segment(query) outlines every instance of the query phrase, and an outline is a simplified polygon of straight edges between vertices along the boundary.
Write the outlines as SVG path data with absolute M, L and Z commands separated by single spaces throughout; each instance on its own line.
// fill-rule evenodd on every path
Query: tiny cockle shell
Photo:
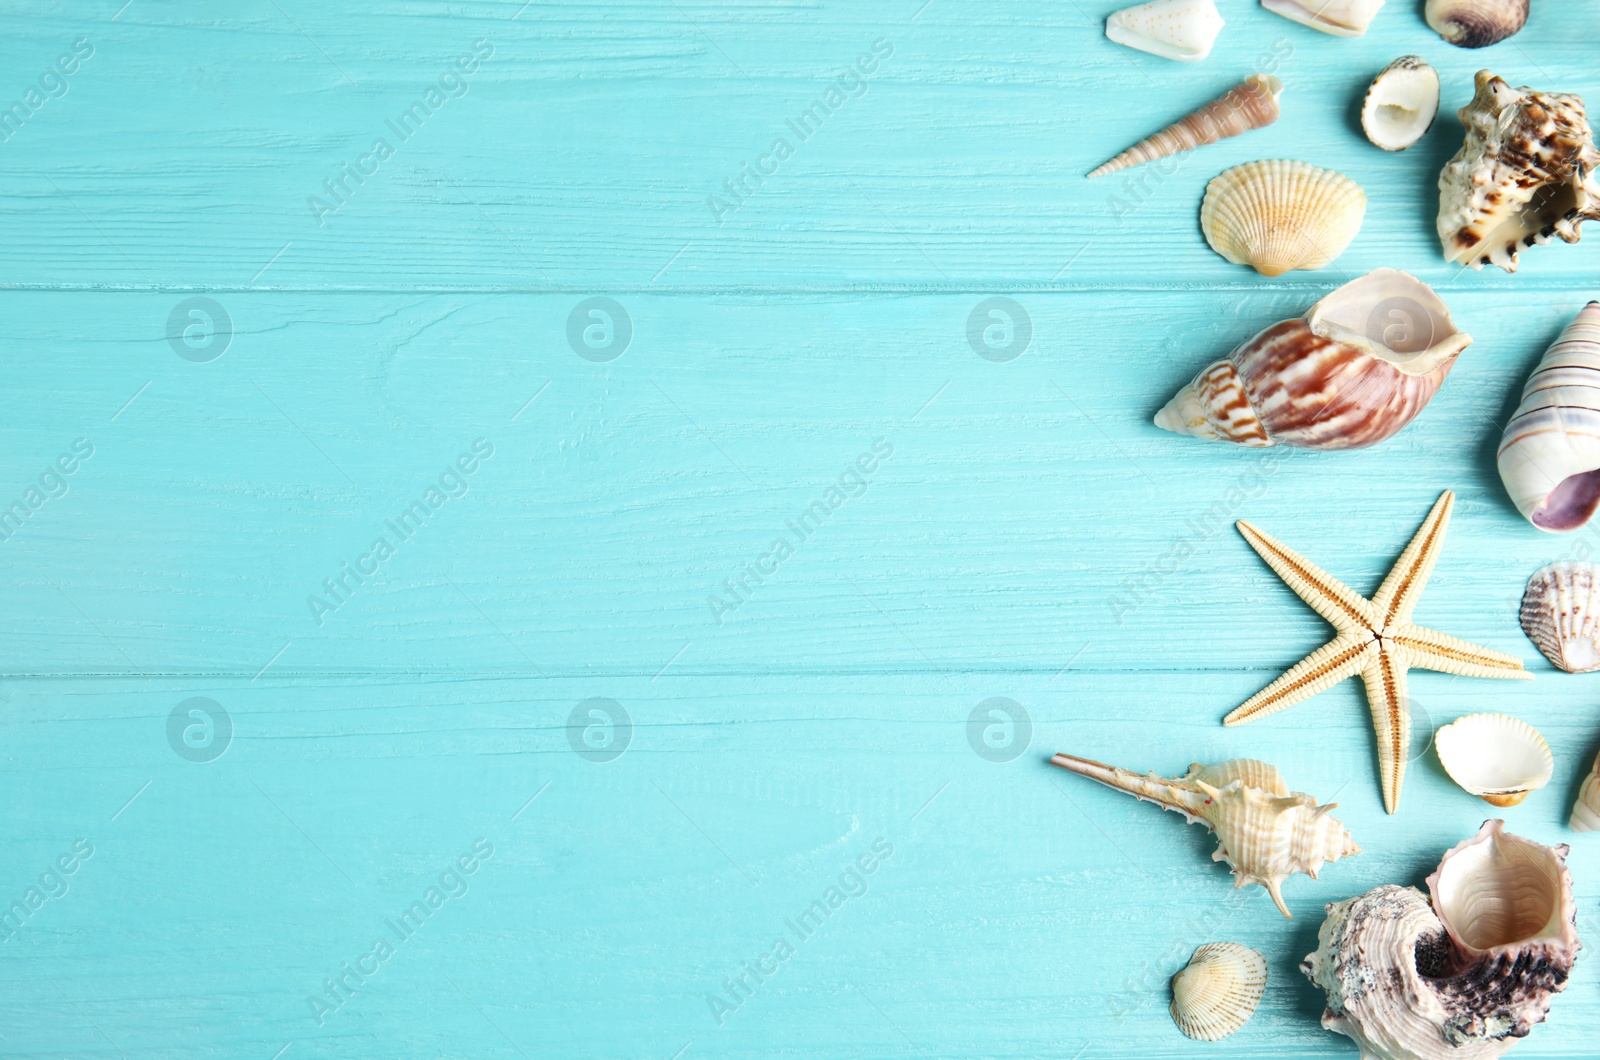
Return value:
M 1529 14 L 1529 0 L 1427 0 L 1425 11 L 1426 22 L 1446 41 L 1462 48 L 1479 48 L 1498 43 L 1523 29 Z
M 1442 765 L 1454 781 L 1466 791 L 1496 806 L 1507 807 L 1519 804 L 1532 792 L 1548 783 L 1553 773 L 1554 760 L 1547 742 L 1533 727 L 1518 719 L 1502 714 L 1482 713 L 1465 716 L 1439 729 L 1434 742 Z
M 1213 1041 L 1224 1039 L 1242 1027 L 1252 1016 L 1263 994 L 1268 976 L 1267 962 L 1259 952 L 1237 943 L 1221 942 L 1201 946 L 1172 980 L 1173 998 L 1169 1010 L 1180 1031 L 1191 1039 Z
M 1569 673 L 1584 673 L 1600 669 L 1600 580 L 1592 563 L 1558 562 L 1540 569 L 1530 577 L 1521 603 L 1520 622 L 1525 633 L 1553 665 Z
M 1437 114 L 1440 98 L 1440 81 L 1437 71 L 1417 55 L 1405 55 L 1389 64 L 1373 81 L 1364 100 L 1361 115 L 1362 128 L 1370 142 L 1386 151 L 1401 151 L 1416 143 L 1431 127 Z
M 1317 270 L 1332 262 L 1352 242 L 1363 221 L 1367 198 L 1359 185 L 1341 174 L 1294 160 L 1267 160 L 1241 164 L 1224 172 L 1209 182 L 1201 211 L 1201 228 L 1210 246 L 1233 264 L 1249 264 L 1264 276 L 1275 277 L 1294 269 Z
M 1216 39 L 1225 23 L 1212 0 L 1153 0 L 1112 13 L 1108 18 L 1105 28 L 1107 38 L 1117 43 L 1166 58 L 1189 62 L 1201 61 L 1209 55 Z

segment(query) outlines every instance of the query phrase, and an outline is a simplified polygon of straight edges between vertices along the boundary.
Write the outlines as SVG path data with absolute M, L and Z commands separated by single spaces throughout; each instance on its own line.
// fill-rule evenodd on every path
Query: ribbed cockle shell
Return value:
M 1281 883 L 1293 873 L 1304 873 L 1315 879 L 1323 864 L 1361 852 L 1343 825 L 1329 814 L 1336 804 L 1319 805 L 1311 796 L 1290 791 L 1274 767 L 1256 760 L 1233 760 L 1209 766 L 1192 765 L 1188 774 L 1179 778 L 1163 778 L 1153 773 L 1146 775 L 1065 754 L 1056 754 L 1053 764 L 1182 814 L 1192 823 L 1203 823 L 1217 834 L 1218 846 L 1212 860 L 1226 862 L 1232 870 L 1236 888 L 1252 882 L 1264 886 L 1285 918 L 1291 916 L 1280 894 Z
M 1156 415 L 1155 425 L 1178 433 L 1253 447 L 1279 445 L 1315 449 L 1356 449 L 1380 442 L 1403 428 L 1431 399 L 1472 337 L 1455 328 L 1446 305 L 1425 283 L 1399 270 L 1380 269 L 1339 288 L 1321 300 L 1303 317 L 1277 323 L 1243 343 L 1226 358 L 1209 365 Z
M 1541 568 L 1529 578 L 1520 607 L 1520 623 L 1526 635 L 1553 665 L 1569 673 L 1584 673 L 1600 669 L 1600 578 L 1591 563 L 1558 562 Z
M 1503 432 L 1497 460 L 1499 474 L 1516 508 L 1537 528 L 1553 532 L 1568 532 L 1586 524 L 1600 505 L 1600 302 L 1589 302 L 1545 353 L 1524 387 L 1522 400 Z
M 1180 1031 L 1192 1039 L 1208 1041 L 1222 1040 L 1237 1031 L 1251 1018 L 1262 996 L 1268 977 L 1267 962 L 1258 951 L 1234 942 L 1220 942 L 1205 945 L 1196 950 L 1190 961 L 1172 980 L 1173 997 L 1169 1010 Z

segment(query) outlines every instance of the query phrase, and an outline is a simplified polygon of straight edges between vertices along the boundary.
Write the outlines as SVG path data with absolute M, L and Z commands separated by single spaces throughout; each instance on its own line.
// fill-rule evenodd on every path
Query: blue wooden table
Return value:
M 1490 811 L 1448 781 L 1427 743 L 1435 727 L 1469 711 L 1509 711 L 1540 728 L 1557 754 L 1555 781 L 1506 816 L 1513 832 L 1572 846 L 1582 932 L 1595 932 L 1600 842 L 1564 826 L 1600 731 L 1600 680 L 1555 672 L 1521 636 L 1515 610 L 1526 576 L 1547 560 L 1588 556 L 1600 535 L 1542 536 L 1516 516 L 1493 469 L 1499 430 L 1537 356 L 1600 284 L 1600 237 L 1528 251 L 1516 276 L 1446 265 L 1433 235 L 1437 171 L 1456 149 L 1475 70 L 1600 101 L 1596 0 L 1539 1 L 1523 34 L 1480 53 L 1441 43 L 1411 0 L 1392 0 L 1364 39 L 1332 39 L 1237 0 L 1211 59 L 1180 65 L 1109 44 L 1100 26 L 1116 1 L 675 2 L 18 0 L 0 19 L 9 120 L 0 134 L 1 507 L 24 506 L 2 537 L 5 820 L 0 902 L 25 908 L 0 945 L 0 1057 L 64 1057 L 1343 1057 L 1353 1046 L 1317 1026 L 1322 1000 L 1297 971 L 1330 901 L 1422 877 Z M 1476 340 L 1430 408 L 1391 442 L 1363 452 L 1262 454 L 1159 432 L 1150 417 L 1200 366 L 1346 280 L 1389 265 L 1434 284 Z M 1529 660 L 1532 683 L 1413 675 L 1416 751 L 1399 815 L 1383 814 L 1367 708 L 1355 681 L 1242 730 L 1219 720 L 1327 634 L 1230 527 L 1245 517 L 1368 593 L 1444 488 L 1460 501 L 1417 621 Z M 1285 886 L 1291 921 L 1258 889 L 1234 892 L 1203 830 L 1046 765 L 1053 750 L 1174 774 L 1192 762 L 1260 756 L 1339 811 L 1366 852 Z M 1349 174 L 1370 197 L 1365 228 L 1333 267 L 1269 281 L 1212 253 L 1196 220 L 1205 182 L 1229 165 L 1261 157 L 1296 157 Z M 1167 167 L 1085 181 L 1100 161 L 1264 66 L 1284 79 L 1283 121 Z M 1185 1040 L 1167 1017 L 1168 979 L 1198 944 L 1225 938 L 1261 949 L 1272 975 L 1256 1019 L 1222 1047 Z M 1390 156 L 1363 141 L 1354 110 L 1369 77 L 1405 52 L 1423 54 L 1445 79 L 1441 120 L 1418 147 Z M 1587 1057 L 1600 1030 L 1600 971 L 1588 952 L 1550 1015 L 1514 1055 Z M 997 297 L 1019 326 L 984 336 Z

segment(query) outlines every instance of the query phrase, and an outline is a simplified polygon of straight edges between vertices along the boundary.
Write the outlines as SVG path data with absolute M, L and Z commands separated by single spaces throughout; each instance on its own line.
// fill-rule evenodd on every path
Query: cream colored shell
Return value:
M 1569 821 L 1569 826 L 1572 830 L 1581 832 L 1600 831 L 1600 756 L 1597 756 L 1582 784 Z
M 1337 36 L 1352 37 L 1363 35 L 1378 12 L 1384 5 L 1385 0 L 1261 0 L 1263 8 L 1328 34 Z
M 1172 981 L 1173 996 L 1169 1010 L 1180 1031 L 1192 1040 L 1215 1041 L 1223 1039 L 1240 1029 L 1252 1016 L 1263 994 L 1268 976 L 1267 962 L 1259 952 L 1237 943 L 1221 942 L 1201 946 Z
M 1273 277 L 1292 270 L 1317 270 L 1336 259 L 1360 231 L 1367 200 L 1360 186 L 1342 174 L 1293 160 L 1267 160 L 1242 164 L 1224 172 L 1210 182 L 1201 209 L 1201 229 L 1212 248 L 1232 263 L 1250 265 L 1263 275 Z
M 1551 532 L 1571 532 L 1587 523 L 1600 505 L 1600 384 L 1600 302 L 1591 302 L 1577 314 L 1546 352 L 1525 385 L 1521 402 L 1504 429 L 1496 461 L 1503 484 L 1519 512 L 1537 528 Z
M 1188 62 L 1203 61 L 1210 53 L 1217 37 L 1225 23 L 1212 0 L 1152 0 L 1112 13 L 1107 20 L 1104 33 L 1111 41 L 1165 58 Z
M 1588 563 L 1558 562 L 1540 569 L 1530 577 L 1521 603 L 1520 620 L 1524 632 L 1552 664 L 1569 673 L 1581 673 L 1600 670 L 1600 584 L 1595 567 Z
M 1444 769 L 1461 788 L 1496 806 L 1505 807 L 1519 804 L 1532 792 L 1548 783 L 1553 773 L 1554 759 L 1547 742 L 1533 727 L 1522 721 L 1504 714 L 1481 713 L 1462 717 L 1438 730 L 1435 736 L 1435 746 Z

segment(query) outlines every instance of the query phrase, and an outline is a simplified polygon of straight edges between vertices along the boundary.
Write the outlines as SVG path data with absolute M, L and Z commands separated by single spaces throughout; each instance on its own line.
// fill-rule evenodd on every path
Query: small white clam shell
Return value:
M 1331 35 L 1350 37 L 1362 36 L 1378 12 L 1384 5 L 1385 0 L 1261 0 L 1263 8 Z
M 1154 0 L 1114 12 L 1107 19 L 1105 33 L 1111 41 L 1165 58 L 1188 62 L 1198 62 L 1209 56 L 1215 41 L 1225 23 L 1212 0 Z
M 1437 114 L 1440 98 L 1440 82 L 1438 72 L 1418 56 L 1408 55 L 1397 59 L 1380 72 L 1372 83 L 1364 100 L 1361 115 L 1362 128 L 1370 142 L 1386 151 L 1400 151 L 1416 143 L 1431 127 Z
M 1496 806 L 1506 807 L 1521 803 L 1530 792 L 1544 786 L 1550 780 L 1553 770 L 1553 756 L 1545 739 L 1525 722 L 1507 715 L 1486 713 L 1465 716 L 1439 729 L 1435 736 L 1435 745 L 1442 764 L 1453 780 L 1465 790 Z
M 1553 665 L 1569 673 L 1581 673 L 1600 670 L 1600 581 L 1592 564 L 1560 562 L 1541 568 L 1530 577 L 1521 603 L 1520 620 L 1524 632 Z
M 1222 942 L 1205 945 L 1197 949 L 1187 966 L 1178 972 L 1172 981 L 1173 997 L 1169 1010 L 1180 1031 L 1192 1040 L 1218 1041 L 1234 1033 L 1251 1018 L 1264 992 L 1268 974 L 1267 963 L 1259 952 L 1237 943 Z
M 1275 277 L 1294 269 L 1317 270 L 1332 262 L 1352 241 L 1362 225 L 1367 199 L 1359 184 L 1339 173 L 1294 160 L 1264 160 L 1237 165 L 1209 181 L 1201 212 L 1201 226 L 1208 243 L 1217 252 L 1234 264 L 1249 264 L 1264 276 Z

